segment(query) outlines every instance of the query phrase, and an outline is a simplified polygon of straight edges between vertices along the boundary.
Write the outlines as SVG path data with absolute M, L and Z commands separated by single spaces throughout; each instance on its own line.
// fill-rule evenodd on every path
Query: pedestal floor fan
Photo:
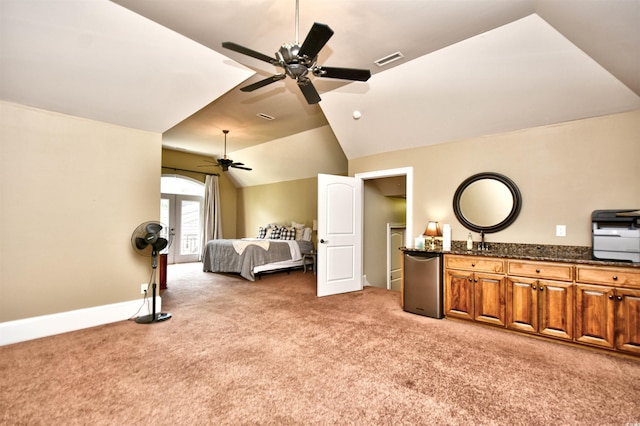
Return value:
M 165 232 L 166 238 L 162 235 L 162 230 L 167 228 L 162 223 L 150 221 L 140 224 L 133 232 L 131 239 L 133 248 L 140 254 L 144 256 L 151 256 L 152 272 L 150 281 L 152 284 L 152 314 L 136 318 L 136 323 L 141 324 L 148 324 L 167 320 L 171 318 L 171 313 L 156 313 L 156 273 L 158 262 L 158 254 L 170 245 L 171 240 L 171 236 L 170 232 Z

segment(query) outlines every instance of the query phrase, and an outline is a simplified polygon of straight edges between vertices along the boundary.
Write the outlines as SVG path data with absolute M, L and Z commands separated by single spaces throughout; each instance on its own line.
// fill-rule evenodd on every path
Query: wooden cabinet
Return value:
M 640 267 L 615 267 L 576 263 L 547 262 L 467 255 L 446 254 L 444 259 L 445 271 L 445 316 L 504 327 L 518 331 L 640 356 Z
M 447 255 L 445 259 L 445 315 L 447 316 L 476 321 L 499 326 L 505 326 L 505 291 L 504 262 L 498 259 L 479 257 Z
M 615 326 L 616 336 L 615 341 L 617 349 L 634 354 L 640 355 L 640 290 L 630 289 L 615 289 L 616 307 Z
M 600 347 L 609 348 L 640 355 L 640 270 L 633 268 L 606 268 L 590 266 L 576 266 L 576 277 L 575 337 L 577 342 L 583 343 Z
M 508 328 L 520 331 L 568 340 L 573 339 L 573 266 L 566 264 L 556 264 L 528 261 L 508 261 L 508 270 L 506 304 L 506 324 Z
M 445 312 L 445 316 L 454 317 L 463 319 L 472 320 L 474 316 L 473 278 L 473 274 L 467 271 L 451 270 L 447 270 L 445 274 L 445 292 L 444 296 Z
M 575 327 L 576 341 L 578 342 L 609 348 L 614 348 L 614 288 L 605 286 L 600 286 L 576 284 L 576 305 L 575 309 L 576 315 Z

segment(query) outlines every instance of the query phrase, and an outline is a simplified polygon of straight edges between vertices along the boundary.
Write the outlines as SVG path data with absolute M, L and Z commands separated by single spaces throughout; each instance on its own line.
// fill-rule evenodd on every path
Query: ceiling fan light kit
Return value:
M 217 158 L 217 166 L 221 167 L 223 171 L 228 171 L 230 167 L 249 171 L 253 169 L 245 166 L 244 163 L 235 162 L 227 157 L 226 150 L 227 141 L 226 138 L 230 130 L 222 130 L 224 134 L 224 153 L 222 158 Z
M 370 70 L 364 69 L 329 67 L 324 67 L 316 65 L 318 54 L 335 32 L 328 25 L 315 22 L 301 46 L 298 42 L 298 23 L 299 19 L 298 2 L 296 0 L 296 43 L 284 43 L 275 54 L 275 58 L 269 56 L 232 42 L 222 42 L 223 47 L 234 51 L 269 63 L 273 65 L 284 69 L 284 73 L 280 73 L 241 88 L 242 92 L 250 92 L 285 78 L 288 76 L 296 81 L 307 102 L 311 104 L 317 104 L 321 99 L 311 80 L 309 79 L 308 74 L 312 74 L 316 77 L 332 78 L 356 81 L 367 81 L 371 75 Z

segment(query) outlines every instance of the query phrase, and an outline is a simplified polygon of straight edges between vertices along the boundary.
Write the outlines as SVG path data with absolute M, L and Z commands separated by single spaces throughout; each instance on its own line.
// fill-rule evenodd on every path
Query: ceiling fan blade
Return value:
M 330 67 L 318 66 L 313 69 L 313 73 L 315 76 L 322 77 L 341 79 L 360 81 L 367 81 L 371 76 L 370 70 L 366 69 L 343 68 L 335 67 Z
M 297 83 L 301 90 L 305 98 L 309 104 L 317 104 L 321 99 L 317 91 L 313 85 L 310 79 L 305 78 L 303 79 L 298 79 Z
M 252 169 L 253 168 L 246 167 L 242 165 L 243 163 L 235 163 L 230 166 L 231 167 L 239 169 L 251 171 Z
M 244 92 L 250 92 L 280 80 L 286 78 L 286 74 L 277 74 L 257 82 L 241 88 L 240 90 Z
M 248 56 L 270 63 L 274 65 L 279 66 L 279 62 L 274 58 L 270 57 L 266 55 L 248 48 L 232 42 L 223 42 L 222 47 L 229 49 Z
M 334 33 L 328 25 L 315 22 L 312 27 L 300 48 L 298 52 L 298 56 L 306 56 L 311 60 L 316 57 L 321 50 Z

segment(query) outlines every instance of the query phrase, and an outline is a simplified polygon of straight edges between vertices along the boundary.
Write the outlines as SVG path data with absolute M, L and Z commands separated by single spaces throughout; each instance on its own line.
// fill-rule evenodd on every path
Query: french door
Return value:
M 168 250 L 168 256 L 167 260 L 169 264 L 178 263 L 197 262 L 201 253 L 203 198 L 199 196 L 175 194 L 161 194 L 161 212 L 160 216 L 161 222 L 167 226 L 172 234 L 173 241 Z

